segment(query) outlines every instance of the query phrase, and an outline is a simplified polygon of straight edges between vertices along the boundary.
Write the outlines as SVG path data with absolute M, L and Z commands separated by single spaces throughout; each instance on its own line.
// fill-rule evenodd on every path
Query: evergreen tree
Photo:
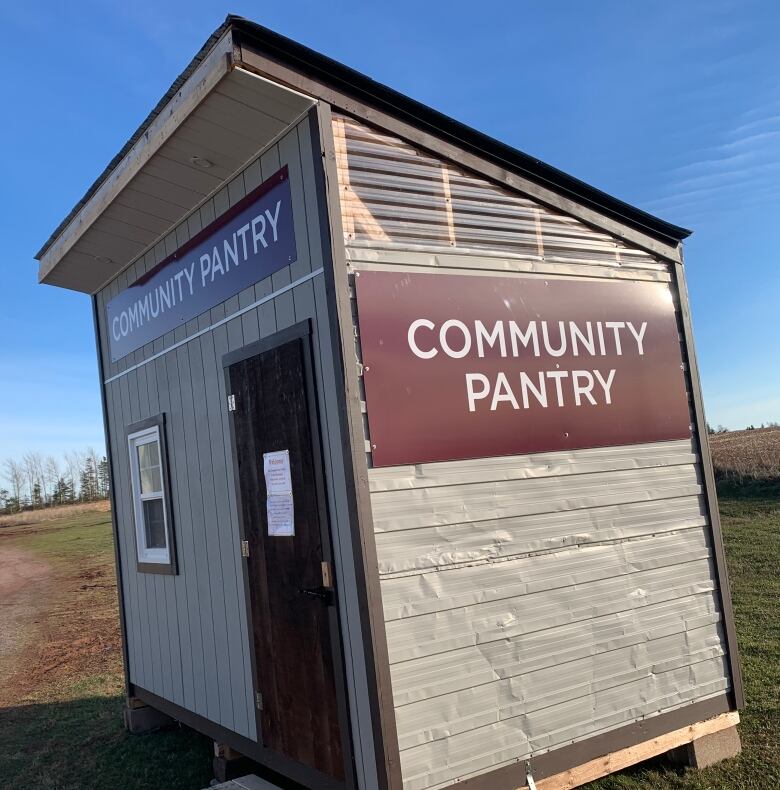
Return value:
M 108 498 L 110 485 L 109 476 L 109 468 L 106 456 L 103 456 L 99 462 L 97 471 L 98 479 L 99 496 L 102 498 Z
M 31 504 L 34 509 L 43 507 L 44 502 L 41 491 L 41 486 L 39 482 L 35 481 L 32 487 Z
M 54 504 L 61 505 L 70 502 L 72 491 L 67 481 L 63 476 L 59 476 L 56 481 L 54 486 L 53 497 Z
M 94 461 L 89 455 L 85 460 L 84 466 L 81 473 L 80 486 L 81 497 L 82 501 L 93 501 L 98 498 L 98 482 L 97 471 Z

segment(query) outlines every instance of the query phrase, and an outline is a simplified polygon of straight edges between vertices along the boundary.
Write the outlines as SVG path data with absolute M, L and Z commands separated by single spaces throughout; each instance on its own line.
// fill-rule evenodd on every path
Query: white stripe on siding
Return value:
M 452 269 L 454 273 L 469 275 L 496 273 L 509 277 L 534 275 L 546 277 L 595 278 L 670 283 L 671 276 L 667 267 L 660 265 L 631 265 L 619 266 L 598 261 L 587 261 L 563 262 L 530 260 L 517 255 L 480 250 L 478 254 L 460 251 L 444 252 L 432 246 L 407 244 L 403 249 L 378 249 L 365 244 L 352 244 L 347 250 L 347 259 L 355 269 L 391 266 L 394 271 L 413 271 L 426 267 L 442 270 Z

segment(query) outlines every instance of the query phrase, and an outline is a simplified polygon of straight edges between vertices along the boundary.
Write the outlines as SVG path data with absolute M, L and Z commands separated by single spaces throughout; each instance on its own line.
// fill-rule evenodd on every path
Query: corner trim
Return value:
M 341 375 L 336 377 L 339 403 L 339 428 L 343 452 L 355 568 L 360 605 L 364 655 L 368 680 L 378 781 L 381 790 L 400 790 L 402 783 L 399 749 L 391 684 L 387 642 L 379 580 L 367 471 L 363 442 L 359 392 L 355 366 L 348 364 L 352 339 L 346 254 L 343 239 L 330 106 L 320 102 L 310 113 L 315 161 L 322 160 L 322 170 L 316 167 L 317 189 L 328 212 L 322 222 L 325 282 L 334 367 Z
M 130 669 L 129 654 L 127 640 L 127 626 L 124 599 L 124 592 L 120 548 L 120 544 L 115 491 L 115 477 L 113 468 L 111 438 L 108 420 L 108 408 L 104 378 L 104 367 L 98 313 L 97 296 L 91 298 L 101 400 L 106 457 L 109 471 L 109 494 L 114 551 L 115 568 L 120 625 L 123 668 L 125 692 L 126 697 L 131 697 L 131 686 L 129 674 Z
M 704 409 L 700 378 L 694 343 L 690 305 L 684 269 L 681 261 L 673 267 L 673 281 L 677 288 L 680 304 L 680 314 L 686 358 L 686 373 L 693 402 L 695 428 L 693 439 L 698 445 L 699 457 L 704 479 L 704 497 L 712 533 L 714 561 L 717 577 L 720 606 L 724 621 L 733 696 L 736 710 L 745 709 L 745 700 L 737 637 L 717 495 L 714 472 Z

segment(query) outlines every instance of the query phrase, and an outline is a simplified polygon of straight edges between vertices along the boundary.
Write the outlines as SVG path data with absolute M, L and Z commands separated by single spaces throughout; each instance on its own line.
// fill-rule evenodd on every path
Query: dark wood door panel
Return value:
M 227 374 L 236 405 L 233 417 L 239 489 L 245 537 L 249 544 L 248 573 L 258 689 L 262 695 L 261 732 L 264 746 L 336 779 L 344 779 L 345 772 L 332 639 L 332 593 L 323 589 L 322 562 L 327 559 L 327 524 L 323 514 L 317 465 L 307 378 L 308 348 L 301 337 L 230 365 Z M 294 507 L 294 536 L 268 535 L 263 454 L 288 449 Z

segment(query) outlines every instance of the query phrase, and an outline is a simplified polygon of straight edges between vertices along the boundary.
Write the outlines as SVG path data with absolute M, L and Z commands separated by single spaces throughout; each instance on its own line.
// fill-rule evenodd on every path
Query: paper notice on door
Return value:
M 294 511 L 293 498 L 291 493 L 285 494 L 277 494 L 268 496 L 267 501 L 267 512 L 268 532 L 269 536 L 294 536 Z
M 291 479 L 289 450 L 282 450 L 263 454 L 263 465 L 267 496 L 267 519 L 269 536 L 294 536 L 294 510 Z
M 282 450 L 263 454 L 263 461 L 266 490 L 269 497 L 273 495 L 291 494 L 292 490 L 290 468 L 290 463 L 289 450 Z

